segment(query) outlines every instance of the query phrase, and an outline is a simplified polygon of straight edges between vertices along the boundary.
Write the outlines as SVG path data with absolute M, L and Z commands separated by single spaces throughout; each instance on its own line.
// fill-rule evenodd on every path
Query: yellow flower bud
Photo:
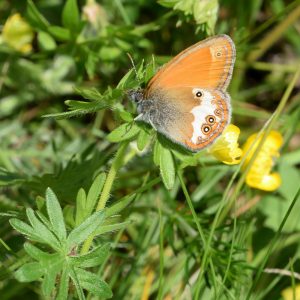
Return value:
M 20 14 L 16 13 L 7 19 L 4 25 L 2 33 L 2 38 L 3 42 L 10 46 L 12 48 L 16 50 L 25 54 L 31 52 L 32 48 L 32 41 L 34 36 L 33 31 L 29 24 L 22 18 Z
M 243 153 L 242 149 L 239 148 L 238 139 L 240 133 L 240 129 L 236 126 L 232 124 L 229 124 L 225 129 L 222 134 L 208 150 L 209 153 L 211 154 L 220 161 L 224 162 L 223 163 L 231 165 L 240 163 L 241 157 Z

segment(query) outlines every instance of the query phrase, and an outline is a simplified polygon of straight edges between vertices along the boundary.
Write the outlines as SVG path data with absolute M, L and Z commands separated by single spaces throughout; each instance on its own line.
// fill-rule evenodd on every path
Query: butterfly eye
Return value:
M 206 121 L 210 124 L 214 124 L 216 120 L 214 116 L 210 115 L 209 114 L 206 118 Z
M 222 114 L 221 110 L 219 109 L 215 109 L 214 114 L 217 116 L 221 116 Z
M 204 134 L 208 134 L 210 132 L 211 128 L 209 125 L 205 124 L 203 124 L 201 129 L 203 133 Z

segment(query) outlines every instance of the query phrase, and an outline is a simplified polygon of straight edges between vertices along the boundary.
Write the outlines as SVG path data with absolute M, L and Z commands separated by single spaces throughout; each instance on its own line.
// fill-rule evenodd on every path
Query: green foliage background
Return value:
M 300 39 L 300 1 L 276 0 L 237 1 L 233 0 L 162 0 L 158 1 L 138 0 L 69 1 L 55 0 L 2 0 L 0 4 L 1 29 L 9 16 L 19 12 L 34 30 L 33 51 L 25 55 L 4 44 L 0 43 L 0 176 L 1 240 L 0 299 L 134 299 L 282 299 L 282 290 L 288 287 L 295 288 L 300 277 L 300 225 L 299 221 L 300 145 L 300 83 L 294 74 L 299 71 Z M 183 49 L 208 36 L 223 33 L 230 34 L 237 47 L 237 61 L 229 91 L 232 99 L 233 121 L 241 130 L 240 144 L 252 133 L 260 131 L 273 115 L 289 85 L 287 102 L 276 116 L 272 128 L 282 132 L 284 144 L 275 168 L 281 175 L 282 184 L 278 191 L 269 193 L 249 188 L 243 182 L 238 166 L 227 166 L 215 160 L 204 151 L 193 155 L 174 146 L 147 126 L 132 121 L 136 114 L 134 105 L 125 97 L 128 90 L 146 84 L 157 68 Z M 93 24 L 85 12 L 88 6 L 95 14 L 96 20 Z M 131 55 L 137 67 L 137 78 L 127 54 Z

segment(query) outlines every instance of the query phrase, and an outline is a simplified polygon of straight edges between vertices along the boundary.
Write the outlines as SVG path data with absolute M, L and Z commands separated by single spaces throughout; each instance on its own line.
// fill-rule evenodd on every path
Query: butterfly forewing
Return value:
M 158 88 L 168 88 L 182 86 L 198 86 L 204 88 L 212 88 L 224 90 L 226 89 L 231 78 L 235 57 L 235 46 L 231 39 L 226 35 L 221 35 L 215 37 L 209 38 L 194 45 L 183 51 L 162 68 L 152 79 L 149 84 L 146 93 L 148 96 L 154 90 Z

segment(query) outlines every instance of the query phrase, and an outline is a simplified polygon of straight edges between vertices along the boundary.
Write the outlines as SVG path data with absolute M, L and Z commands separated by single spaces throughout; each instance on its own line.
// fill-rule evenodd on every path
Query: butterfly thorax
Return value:
M 145 90 L 140 89 L 136 90 L 131 90 L 128 94 L 129 98 L 137 104 L 137 110 L 138 114 L 137 120 L 146 122 L 151 125 L 158 130 L 162 129 L 167 126 L 171 120 L 172 116 L 176 117 L 176 111 L 174 107 L 170 103 L 167 99 L 164 98 L 162 94 L 158 93 L 154 93 L 151 95 L 144 96 L 146 95 Z M 166 118 L 167 115 L 170 118 Z

